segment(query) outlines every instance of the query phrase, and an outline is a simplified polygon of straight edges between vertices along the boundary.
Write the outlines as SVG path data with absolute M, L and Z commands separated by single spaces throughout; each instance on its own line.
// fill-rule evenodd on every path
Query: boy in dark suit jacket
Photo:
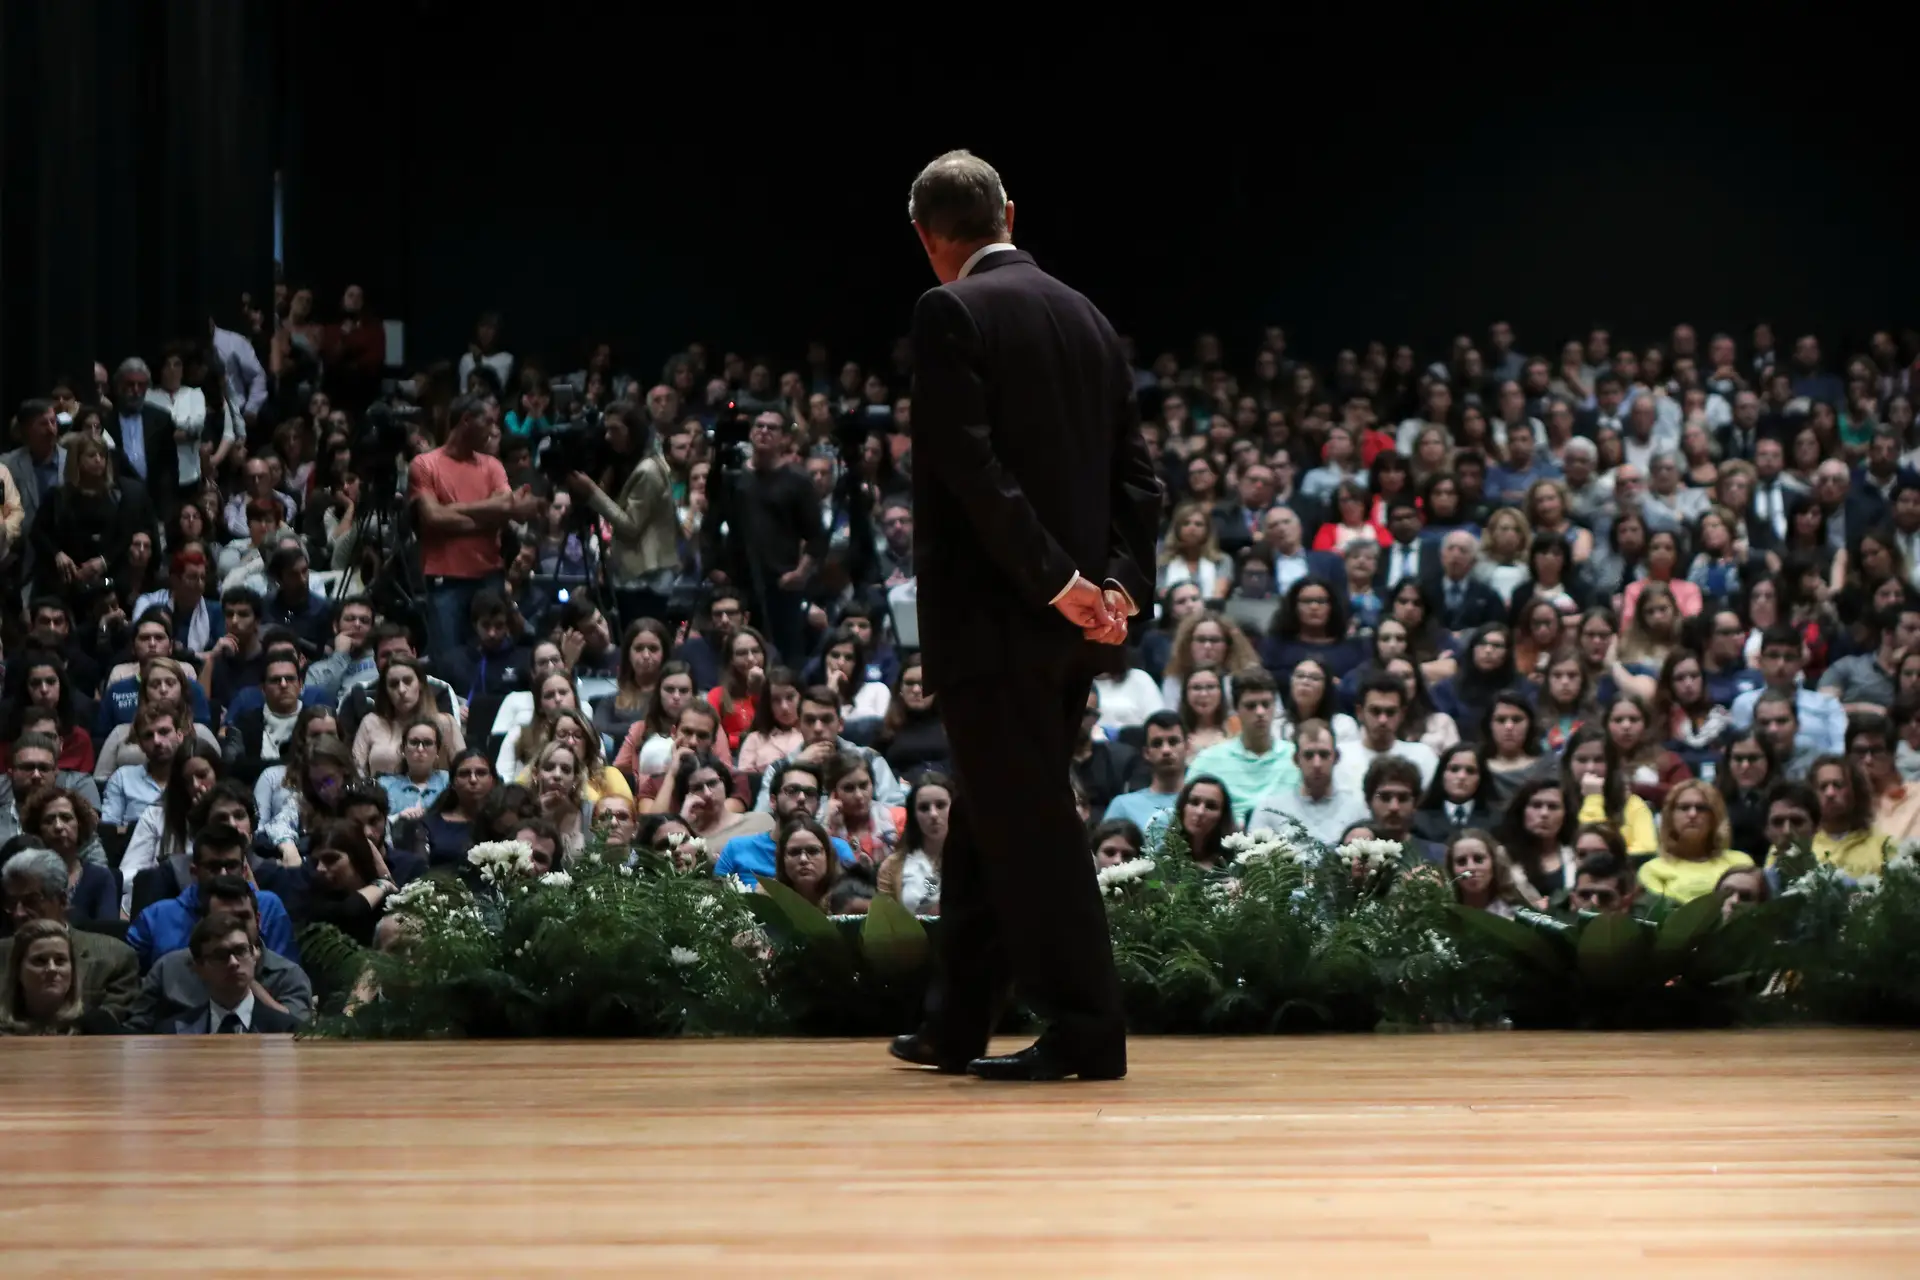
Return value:
M 226 916 L 211 916 L 196 924 L 188 941 L 195 972 L 208 993 L 208 1003 L 169 1020 L 160 1029 L 163 1034 L 291 1034 L 301 1026 L 295 1018 L 257 1001 L 251 988 L 259 958 L 259 948 L 243 923 Z

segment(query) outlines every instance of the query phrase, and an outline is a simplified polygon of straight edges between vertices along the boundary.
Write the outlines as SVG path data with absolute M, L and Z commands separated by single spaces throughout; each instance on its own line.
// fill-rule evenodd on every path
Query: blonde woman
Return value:
M 33 918 L 14 930 L 6 962 L 4 986 L 0 986 L 0 1035 L 36 1035 L 119 1034 L 120 1026 L 105 1010 L 86 1007 L 69 927 L 63 922 Z
M 1530 576 L 1526 553 L 1532 541 L 1532 533 L 1526 517 L 1514 508 L 1502 507 L 1491 513 L 1480 539 L 1480 557 L 1474 571 L 1475 576 L 1499 593 L 1504 604 L 1511 604 L 1514 593 Z
M 1718 788 L 1697 778 L 1675 784 L 1667 795 L 1662 814 L 1657 855 L 1639 868 L 1638 883 L 1644 891 L 1677 902 L 1686 902 L 1714 890 L 1725 873 L 1755 866 L 1750 855 L 1731 848 L 1731 828 L 1724 800 Z
M 1209 509 L 1201 503 L 1182 503 L 1174 510 L 1159 558 L 1156 594 L 1162 594 L 1180 582 L 1193 581 L 1208 600 L 1225 599 L 1233 585 L 1234 575 L 1231 560 L 1222 553 L 1215 536 Z

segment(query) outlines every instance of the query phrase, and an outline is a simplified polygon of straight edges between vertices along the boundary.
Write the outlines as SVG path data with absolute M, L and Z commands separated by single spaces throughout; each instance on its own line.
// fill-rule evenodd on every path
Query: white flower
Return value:
M 601 861 L 601 855 L 597 852 L 589 852 L 586 856 L 586 861 L 590 863 L 597 864 Z
M 443 896 L 437 896 L 437 886 L 433 881 L 423 879 L 416 880 L 386 897 L 385 902 L 385 910 L 392 911 L 404 910 L 419 904 L 445 900 Z
M 618 870 L 620 875 L 624 877 L 631 877 L 634 873 L 632 866 L 622 865 Z
M 514 953 L 516 957 L 521 957 L 525 955 L 525 945 L 516 946 Z
M 1156 865 L 1152 859 L 1138 858 L 1099 869 L 1096 874 L 1097 883 L 1103 891 L 1116 890 L 1121 884 L 1143 877 L 1153 871 Z
M 1881 884 L 1881 875 L 1867 874 L 1855 878 L 1855 886 L 1858 891 L 1870 894 L 1878 891 Z
M 532 848 L 522 841 L 494 841 L 480 843 L 471 847 L 467 855 L 469 863 L 477 868 L 486 882 L 493 883 L 515 872 L 524 873 L 532 868 Z
M 566 871 L 555 871 L 544 875 L 539 879 L 542 885 L 548 887 L 563 888 L 570 887 L 573 882 L 571 877 Z
M 672 964 L 683 967 L 697 964 L 700 958 L 698 953 L 692 949 L 676 946 L 670 949 L 669 958 Z
M 752 894 L 757 891 L 757 887 L 738 874 L 729 874 L 727 881 L 729 885 L 735 892 L 743 894 Z
M 694 904 L 694 909 L 697 914 L 710 917 L 719 913 L 721 909 L 717 899 L 709 896 L 704 896 L 697 899 Z
M 1348 842 L 1338 847 L 1336 852 L 1340 857 L 1353 861 L 1361 861 L 1370 866 L 1384 865 L 1398 858 L 1402 847 L 1398 841 L 1371 839 Z
M 1255 842 L 1251 836 L 1244 832 L 1235 832 L 1224 837 L 1221 842 L 1223 849 L 1235 851 L 1251 848 Z

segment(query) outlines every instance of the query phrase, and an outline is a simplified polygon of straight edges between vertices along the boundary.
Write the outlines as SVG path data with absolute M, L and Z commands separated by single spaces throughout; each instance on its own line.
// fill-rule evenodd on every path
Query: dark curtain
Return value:
M 96 358 L 110 367 L 132 353 L 152 357 L 169 338 L 203 336 L 208 310 L 230 311 L 242 290 L 271 288 L 279 7 L 238 0 L 169 0 L 164 5 L 115 0 L 9 0 L 0 6 L 0 147 L 0 402 L 8 418 L 20 400 L 45 393 L 59 377 L 84 377 Z

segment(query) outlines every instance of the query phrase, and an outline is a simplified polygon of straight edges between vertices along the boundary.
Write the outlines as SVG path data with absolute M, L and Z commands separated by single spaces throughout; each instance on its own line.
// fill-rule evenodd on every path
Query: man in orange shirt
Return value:
M 414 504 L 419 551 L 426 584 L 426 622 L 432 651 L 447 651 L 461 645 L 467 636 L 471 601 L 480 590 L 503 586 L 503 567 L 499 531 L 511 521 L 529 521 L 541 513 L 542 503 L 527 487 L 512 491 L 500 461 L 483 450 L 495 426 L 497 403 L 491 397 L 471 394 L 456 399 L 450 407 L 447 443 L 414 459 L 409 466 L 409 500 Z

